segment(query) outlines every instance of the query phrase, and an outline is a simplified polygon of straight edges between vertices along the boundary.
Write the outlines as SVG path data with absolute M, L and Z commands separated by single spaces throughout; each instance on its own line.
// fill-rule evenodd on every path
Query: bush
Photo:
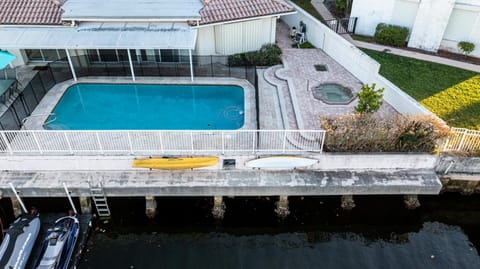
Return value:
M 405 46 L 406 40 L 409 33 L 408 28 L 399 26 L 384 24 L 386 23 L 381 23 L 377 25 L 374 37 L 375 42 L 386 45 L 401 47 Z
M 435 117 L 429 116 L 414 116 L 390 115 L 381 117 L 374 114 L 352 114 L 348 115 L 340 115 L 332 116 L 321 119 L 321 123 L 323 127 L 327 132 L 324 147 L 326 151 L 335 152 L 433 152 L 437 149 L 437 143 L 441 139 L 446 138 L 450 133 L 450 129 L 442 122 Z
M 242 66 L 246 65 L 251 66 L 251 65 L 260 66 L 272 66 L 281 63 L 281 49 L 277 45 L 273 44 L 267 44 L 262 46 L 260 50 L 252 52 L 243 53 L 230 55 L 228 59 L 230 66 Z
M 360 92 L 356 94 L 359 100 L 357 106 L 355 106 L 355 111 L 361 113 L 373 113 L 379 110 L 383 102 L 383 94 L 384 88 L 379 89 L 375 90 L 376 85 L 374 82 L 371 87 L 367 84 L 363 85 Z
M 473 43 L 465 41 L 462 41 L 458 43 L 458 47 L 464 54 L 466 56 L 475 50 L 475 45 Z

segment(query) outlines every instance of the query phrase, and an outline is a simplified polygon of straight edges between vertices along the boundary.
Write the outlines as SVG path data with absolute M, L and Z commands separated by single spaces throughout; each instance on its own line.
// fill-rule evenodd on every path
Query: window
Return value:
M 42 62 L 50 61 L 54 61 L 62 59 L 66 57 L 66 53 L 65 50 L 60 50 L 54 49 L 50 50 L 38 49 L 26 49 L 25 52 L 29 61 L 44 61 Z

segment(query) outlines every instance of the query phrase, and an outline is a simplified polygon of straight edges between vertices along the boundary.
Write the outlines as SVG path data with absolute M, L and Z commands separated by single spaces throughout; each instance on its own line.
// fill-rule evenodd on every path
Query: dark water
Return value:
M 224 221 L 217 222 L 210 217 L 211 198 L 158 199 L 158 217 L 150 221 L 143 216 L 144 199 L 111 199 L 112 210 L 117 217 L 110 223 L 102 225 L 92 236 L 80 268 L 296 268 L 480 268 L 480 257 L 477 250 L 480 245 L 480 196 L 464 196 L 453 194 L 444 195 L 420 197 L 421 207 L 413 211 L 404 209 L 402 197 L 355 197 L 356 207 L 352 212 L 345 212 L 340 207 L 339 197 L 291 197 L 290 202 L 291 215 L 284 221 L 278 221 L 273 211 L 275 198 L 245 198 L 225 199 L 227 209 Z

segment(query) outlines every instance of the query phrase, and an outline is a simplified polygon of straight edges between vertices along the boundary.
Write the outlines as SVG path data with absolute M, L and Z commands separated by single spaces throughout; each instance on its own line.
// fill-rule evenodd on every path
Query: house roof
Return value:
M 272 15 L 279 15 L 296 11 L 293 7 L 282 0 L 101 0 L 68 0 L 61 6 L 62 0 L 0 0 L 0 24 L 29 25 L 62 25 L 62 20 L 88 19 L 92 20 L 99 19 L 154 19 L 189 19 L 191 25 L 195 25 L 197 19 L 201 25 Z
M 0 0 L 0 24 L 11 24 L 34 25 L 57 25 L 62 23 L 61 18 L 62 12 L 59 6 L 55 4 L 53 0 Z
M 199 11 L 203 6 L 201 0 L 100 0 L 69 0 L 61 7 L 65 11 L 62 18 L 65 20 L 94 21 L 99 19 L 112 20 L 176 20 L 193 20 L 200 19 Z
M 201 16 L 200 25 L 231 21 L 249 18 L 273 15 L 278 15 L 286 13 L 295 12 L 294 8 L 282 0 L 203 0 L 204 7 L 200 11 Z

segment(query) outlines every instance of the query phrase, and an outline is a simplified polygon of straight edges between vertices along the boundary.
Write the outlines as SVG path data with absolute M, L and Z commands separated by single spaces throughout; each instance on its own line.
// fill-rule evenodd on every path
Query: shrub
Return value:
M 233 66 L 253 65 L 258 66 L 270 66 L 282 63 L 281 62 L 281 49 L 277 45 L 273 44 L 267 44 L 262 46 L 260 50 L 251 52 L 230 55 L 228 59 L 230 65 Z
M 374 37 L 375 42 L 386 45 L 401 47 L 405 46 L 406 40 L 409 33 L 408 28 L 399 26 L 384 24 L 386 23 L 379 23 L 376 28 L 375 32 Z
M 352 114 L 348 115 L 336 115 L 320 119 L 323 127 L 327 131 L 324 147 L 326 151 L 335 152 L 431 152 L 436 150 L 439 140 L 447 137 L 450 133 L 450 129 L 442 122 L 438 118 L 431 116 L 419 116 L 389 115 L 381 117 L 374 114 Z
M 475 47 L 475 44 L 466 41 L 462 41 L 457 44 L 458 48 L 463 52 L 465 56 L 469 55 L 470 53 L 474 51 Z
M 379 89 L 375 90 L 376 85 L 374 82 L 370 87 L 367 83 L 363 85 L 360 92 L 356 94 L 359 100 L 357 106 L 355 106 L 355 111 L 361 113 L 373 113 L 379 110 L 383 102 L 383 94 L 384 88 Z

